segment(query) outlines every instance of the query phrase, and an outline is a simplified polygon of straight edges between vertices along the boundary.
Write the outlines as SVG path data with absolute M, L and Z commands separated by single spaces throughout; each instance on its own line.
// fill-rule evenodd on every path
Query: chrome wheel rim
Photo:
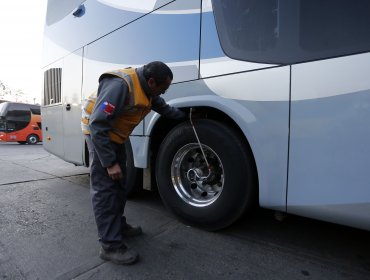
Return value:
M 209 146 L 202 144 L 203 149 L 210 167 L 209 170 L 207 166 L 198 143 L 191 143 L 181 147 L 175 155 L 171 164 L 171 176 L 173 185 L 180 198 L 186 203 L 196 207 L 205 207 L 215 202 L 219 198 L 224 186 L 224 169 L 221 161 L 216 152 L 212 150 Z
M 32 145 L 33 144 L 37 143 L 37 138 L 35 136 L 31 136 L 29 139 L 29 141 Z

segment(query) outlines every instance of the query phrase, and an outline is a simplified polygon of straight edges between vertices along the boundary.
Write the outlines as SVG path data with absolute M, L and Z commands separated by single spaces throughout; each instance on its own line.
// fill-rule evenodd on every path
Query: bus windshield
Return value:
M 0 106 L 0 132 L 5 132 L 6 130 L 6 120 L 5 116 L 6 112 L 6 103 L 1 103 Z
M 7 103 L 1 103 L 0 106 L 0 117 L 1 117 L 5 116 L 6 104 Z

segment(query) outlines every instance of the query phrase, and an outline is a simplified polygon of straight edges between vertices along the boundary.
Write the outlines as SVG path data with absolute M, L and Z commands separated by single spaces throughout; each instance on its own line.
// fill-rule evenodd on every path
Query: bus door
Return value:
M 370 53 L 337 58 L 300 64 L 292 67 L 291 135 L 290 150 L 288 200 L 288 211 L 298 214 L 340 223 L 342 218 L 348 224 L 350 219 L 352 226 L 361 228 L 364 223 L 370 224 L 370 174 L 369 170 L 370 162 L 370 131 L 369 127 L 370 119 L 370 80 L 368 76 L 370 69 Z
M 44 144 L 45 149 L 65 160 L 77 164 L 83 164 L 82 158 L 83 138 L 80 125 L 81 113 L 81 97 L 82 75 L 82 49 L 65 57 L 49 66 L 44 73 L 44 98 L 43 102 L 44 106 L 42 107 Z
M 84 139 L 81 130 L 80 119 L 81 121 L 81 98 L 82 76 L 82 62 L 83 50 L 81 49 L 65 57 L 63 63 L 62 90 L 62 113 L 64 132 L 63 139 L 64 151 L 64 160 L 80 165 L 83 164 L 82 154 L 83 156 Z
M 61 84 L 63 65 L 63 58 L 45 68 L 44 69 L 44 82 L 42 108 L 41 106 L 42 122 L 43 147 L 48 151 L 63 159 L 64 157 L 63 132 L 62 117 L 61 90 Z

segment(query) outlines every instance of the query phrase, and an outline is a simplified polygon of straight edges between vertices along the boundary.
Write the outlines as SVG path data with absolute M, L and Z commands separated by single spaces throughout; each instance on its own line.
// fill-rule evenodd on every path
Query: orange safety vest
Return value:
M 120 69 L 116 71 L 108 72 L 101 75 L 99 80 L 105 75 L 112 75 L 123 79 L 127 84 L 129 88 L 129 93 L 123 109 L 121 114 L 116 117 L 112 121 L 112 130 L 108 132 L 110 139 L 114 142 L 121 144 L 127 139 L 133 130 L 151 110 L 151 99 L 148 98 L 140 84 L 139 78 L 134 68 L 129 68 L 127 69 Z M 83 134 L 90 134 L 89 123 L 91 113 L 93 112 L 97 96 L 95 91 L 85 101 L 82 107 L 82 113 L 81 126 Z

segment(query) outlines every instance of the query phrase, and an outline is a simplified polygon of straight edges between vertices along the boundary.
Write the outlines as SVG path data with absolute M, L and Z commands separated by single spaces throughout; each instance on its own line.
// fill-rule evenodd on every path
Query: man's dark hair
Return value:
M 147 81 L 151 78 L 153 78 L 158 86 L 166 82 L 168 76 L 172 81 L 173 79 L 173 74 L 171 70 L 165 63 L 158 61 L 154 61 L 144 65 L 143 74 L 144 76 Z

